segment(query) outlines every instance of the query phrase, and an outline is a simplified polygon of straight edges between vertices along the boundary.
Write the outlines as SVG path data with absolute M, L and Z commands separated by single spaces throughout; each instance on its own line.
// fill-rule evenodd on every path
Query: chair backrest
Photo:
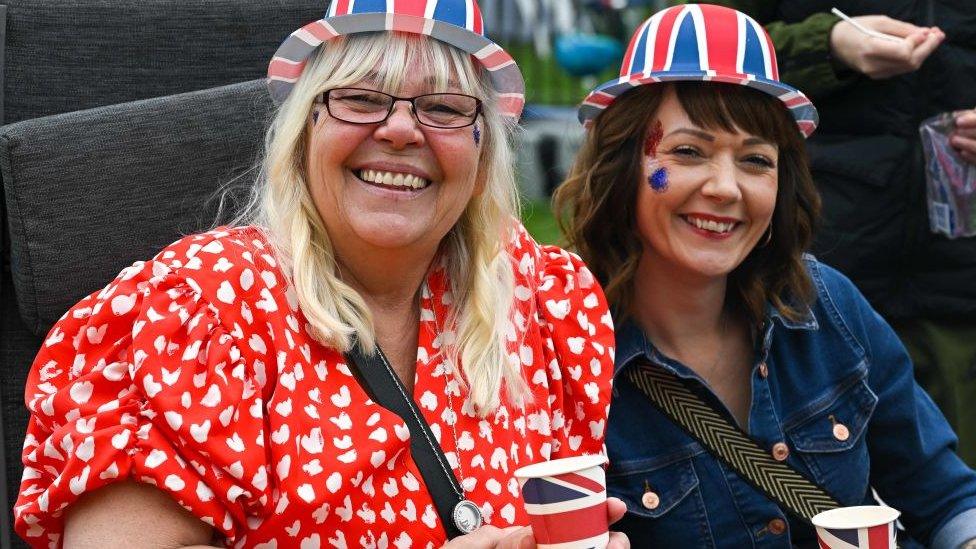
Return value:
M 325 14 L 327 0 L 209 0 L 197 2 L 173 0 L 7 0 L 6 65 L 3 69 L 5 102 L 1 122 L 7 124 L 26 119 L 142 99 L 170 95 L 256 79 L 265 75 L 268 61 L 284 38 L 298 27 Z
M 7 510 L 15 500 L 22 469 L 20 455 L 27 417 L 22 398 L 27 371 L 45 333 L 58 318 L 80 298 L 106 285 L 124 266 L 148 257 L 180 236 L 205 228 L 215 221 L 216 191 L 234 180 L 238 189 L 254 179 L 249 170 L 259 156 L 264 129 L 273 107 L 262 80 L 201 91 L 28 120 L 0 128 L 0 167 L 8 207 L 11 275 L 19 316 L 28 333 L 11 344 L 5 331 L 0 392 L 4 402 L 3 417 Z M 5 318 L 11 305 L 4 303 Z

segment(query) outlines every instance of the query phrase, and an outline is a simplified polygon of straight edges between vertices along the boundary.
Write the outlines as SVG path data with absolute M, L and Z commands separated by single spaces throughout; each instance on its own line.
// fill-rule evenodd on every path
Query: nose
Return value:
M 398 101 L 394 103 L 393 109 L 388 118 L 376 128 L 374 135 L 378 140 L 388 142 L 394 149 L 401 149 L 411 146 L 421 146 L 424 142 L 424 134 L 412 111 L 411 104 L 407 101 Z
M 734 202 L 741 199 L 742 195 L 738 180 L 736 167 L 734 159 L 728 158 L 720 158 L 715 161 L 713 170 L 701 190 L 702 194 L 709 199 L 721 203 Z

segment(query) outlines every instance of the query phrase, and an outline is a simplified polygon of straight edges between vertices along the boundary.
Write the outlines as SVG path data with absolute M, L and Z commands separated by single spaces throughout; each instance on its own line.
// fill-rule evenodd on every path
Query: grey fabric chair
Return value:
M 23 340 L 11 343 L 18 348 L 3 348 L 0 382 L 7 478 L 6 509 L 15 501 L 22 469 L 20 454 L 27 418 L 22 395 L 27 371 L 43 337 L 57 319 L 79 299 L 107 284 L 120 270 L 136 260 L 145 259 L 181 236 L 207 227 L 215 221 L 215 192 L 231 181 L 233 189 L 245 187 L 254 177 L 250 170 L 259 156 L 263 132 L 272 108 L 263 80 L 28 120 L 0 128 L 0 166 L 9 215 L 10 258 L 13 287 L 21 321 L 28 331 Z M 14 320 L 4 317 L 4 327 Z
M 158 97 L 256 79 L 264 75 L 269 58 L 286 35 L 300 25 L 320 17 L 326 11 L 328 0 L 208 0 L 200 3 L 181 0 L 0 0 L 0 124 L 154 97 Z M 40 344 L 39 337 L 23 323 L 14 294 L 8 228 L 5 197 L 0 195 L 0 348 L 0 425 L 8 429 L 0 433 L 7 456 L 0 455 L 0 483 L 8 489 L 0 492 L 0 548 L 10 547 L 10 494 L 15 494 L 19 478 L 4 477 L 6 458 L 19 463 L 19 448 L 24 429 L 16 423 L 24 415 L 21 387 L 24 372 Z M 6 424 L 10 416 L 15 427 Z
M 5 103 L 3 125 L 36 117 L 197 90 L 256 79 L 265 74 L 268 62 L 283 38 L 300 26 L 324 15 L 328 2 L 324 0 L 208 0 L 200 2 L 177 0 L 0 0 L 6 7 L 6 65 L 3 70 Z

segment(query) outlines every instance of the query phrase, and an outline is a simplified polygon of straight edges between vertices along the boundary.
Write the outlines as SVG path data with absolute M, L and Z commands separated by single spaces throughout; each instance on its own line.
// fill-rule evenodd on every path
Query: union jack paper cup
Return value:
M 537 463 L 520 468 L 513 473 L 520 484 L 524 502 L 537 546 L 541 549 L 604 549 L 609 541 L 609 528 L 607 514 L 605 473 L 602 466 L 607 462 L 607 457 L 598 455 L 587 455 Z
M 896 541 L 895 522 L 901 513 L 893 508 L 882 506 L 855 506 L 837 508 L 820 513 L 813 517 L 812 522 L 816 528 L 820 549 L 896 549 Z

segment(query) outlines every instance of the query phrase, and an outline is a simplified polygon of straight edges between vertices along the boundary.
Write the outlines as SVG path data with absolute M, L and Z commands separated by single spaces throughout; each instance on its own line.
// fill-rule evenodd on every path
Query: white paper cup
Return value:
M 895 522 L 901 513 L 893 508 L 882 506 L 854 506 L 834 509 L 820 513 L 813 517 L 812 522 L 816 528 L 819 544 L 822 549 L 850 549 L 854 548 L 889 549 L 896 549 Z
M 607 462 L 607 457 L 599 455 L 587 455 L 536 463 L 520 468 L 513 473 L 519 483 L 537 546 L 541 549 L 604 549 L 609 541 L 609 529 L 606 504 L 606 487 L 605 472 L 602 466 Z

